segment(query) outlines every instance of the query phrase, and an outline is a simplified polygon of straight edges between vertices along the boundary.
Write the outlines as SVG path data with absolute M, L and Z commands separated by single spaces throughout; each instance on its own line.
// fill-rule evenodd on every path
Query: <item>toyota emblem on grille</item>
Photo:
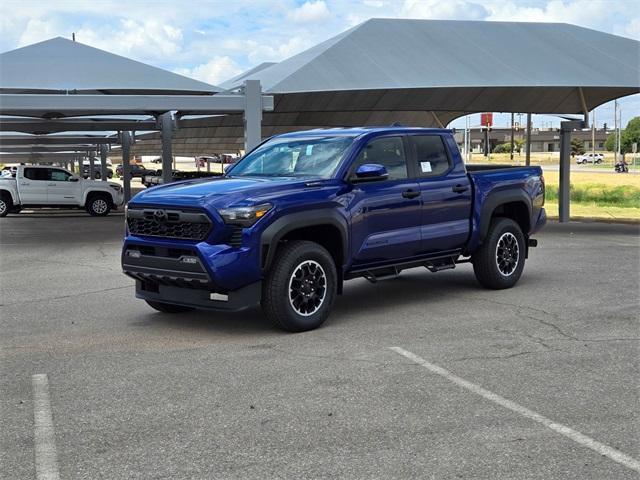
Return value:
M 167 219 L 167 215 L 166 211 L 162 210 L 155 210 L 153 216 L 155 221 L 159 224 L 161 224 L 166 223 Z

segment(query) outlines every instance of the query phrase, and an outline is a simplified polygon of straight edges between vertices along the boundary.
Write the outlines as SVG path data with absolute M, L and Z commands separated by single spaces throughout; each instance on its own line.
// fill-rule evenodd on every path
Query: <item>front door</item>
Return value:
M 459 155 L 455 144 L 447 146 L 443 137 L 437 134 L 426 135 L 418 134 L 409 136 L 412 148 L 412 161 L 415 162 L 422 201 L 421 233 L 422 239 L 421 254 L 434 254 L 461 248 L 466 244 L 470 231 L 471 206 L 472 202 L 471 196 L 472 192 L 470 181 L 460 158 L 455 163 L 451 155 L 455 154 Z
M 47 204 L 47 186 L 49 178 L 48 169 L 44 168 L 40 168 L 24 167 L 22 178 L 18 178 L 18 189 L 21 203 L 25 205 L 43 204 Z
M 63 169 L 55 168 L 48 169 L 49 175 L 49 182 L 47 183 L 48 201 L 51 204 L 57 204 L 61 205 L 66 204 L 79 204 L 80 186 L 80 181 L 69 181 L 73 178 L 71 173 Z
M 405 139 L 401 136 L 387 136 L 373 139 L 361 151 L 350 171 L 354 173 L 358 166 L 364 164 L 379 164 L 385 166 L 389 174 L 388 180 L 358 183 L 354 183 L 350 208 L 352 215 L 352 243 L 351 248 L 354 253 L 354 267 L 358 266 L 390 263 L 416 255 L 420 248 L 420 228 L 419 223 L 421 204 L 418 182 L 410 176 L 408 170 Z

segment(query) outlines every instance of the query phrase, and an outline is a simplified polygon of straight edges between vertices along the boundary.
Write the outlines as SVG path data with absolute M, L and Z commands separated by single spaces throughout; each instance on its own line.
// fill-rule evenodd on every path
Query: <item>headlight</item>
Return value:
M 119 185 L 110 185 L 111 188 L 115 190 L 117 191 L 115 192 L 120 192 L 122 191 L 122 187 Z
M 239 225 L 245 227 L 249 227 L 256 223 L 261 218 L 272 208 L 272 204 L 264 204 L 260 205 L 247 207 L 236 207 L 220 209 L 218 211 L 226 224 L 235 225 Z

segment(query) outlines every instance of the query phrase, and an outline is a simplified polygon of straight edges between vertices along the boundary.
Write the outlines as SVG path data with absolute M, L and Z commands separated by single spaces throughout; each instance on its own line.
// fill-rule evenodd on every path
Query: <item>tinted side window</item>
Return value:
M 44 181 L 48 181 L 49 179 L 48 169 L 42 168 L 24 168 L 24 177 L 33 180 Z
M 363 148 L 355 162 L 355 168 L 364 164 L 378 164 L 382 165 L 386 168 L 389 175 L 389 179 L 402 179 L 407 178 L 407 168 L 402 139 L 399 137 L 385 137 L 372 140 Z
M 450 168 L 450 163 L 444 143 L 441 136 L 437 135 L 417 135 L 411 137 L 416 151 L 417 165 L 417 169 L 421 177 L 441 176 Z
M 67 172 L 63 170 L 55 169 L 49 169 L 50 175 L 50 180 L 53 181 L 68 181 L 68 180 L 71 175 Z

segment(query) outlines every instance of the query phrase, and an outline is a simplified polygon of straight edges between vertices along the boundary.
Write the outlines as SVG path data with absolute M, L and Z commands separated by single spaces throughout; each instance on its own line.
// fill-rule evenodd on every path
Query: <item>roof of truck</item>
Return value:
M 279 138 L 310 136 L 326 135 L 337 136 L 358 136 L 366 134 L 392 132 L 401 134 L 406 133 L 426 132 L 431 133 L 444 133 L 451 134 L 452 130 L 448 129 L 434 128 L 404 127 L 406 126 L 376 126 L 372 127 L 333 128 L 325 129 L 313 129 L 287 133 L 276 136 Z

